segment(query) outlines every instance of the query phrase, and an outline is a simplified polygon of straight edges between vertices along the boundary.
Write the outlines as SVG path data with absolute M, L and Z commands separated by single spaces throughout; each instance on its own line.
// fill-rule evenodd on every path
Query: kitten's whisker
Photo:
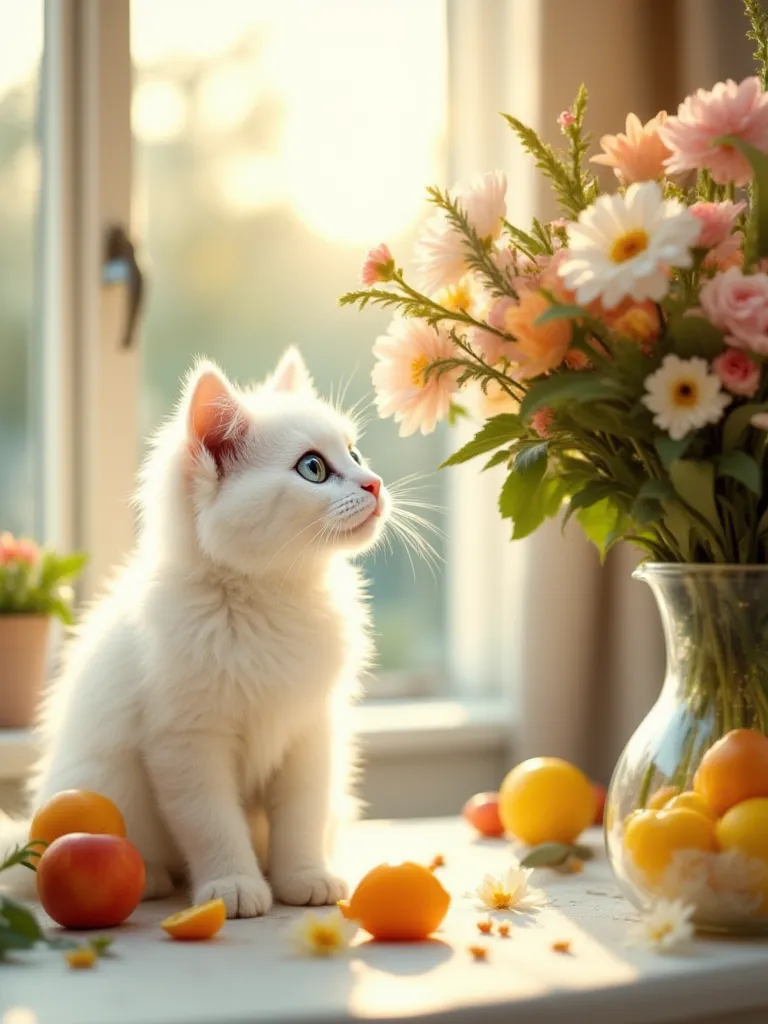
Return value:
M 324 515 L 317 518 L 291 536 L 276 552 L 275 551 L 260 575 L 263 577 L 266 573 L 276 558 L 285 548 L 299 537 L 303 533 L 314 526 L 319 522 L 326 518 Z
M 445 539 L 445 531 L 435 524 L 419 515 L 408 511 L 404 509 L 395 509 L 392 514 L 396 521 L 400 521 L 405 520 L 409 525 L 422 527 L 441 539 Z

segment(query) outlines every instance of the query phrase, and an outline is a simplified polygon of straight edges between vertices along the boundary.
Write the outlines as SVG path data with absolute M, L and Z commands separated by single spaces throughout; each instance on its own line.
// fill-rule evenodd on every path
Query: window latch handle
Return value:
M 108 230 L 106 239 L 105 254 L 102 270 L 102 284 L 107 285 L 120 285 L 126 288 L 128 299 L 126 319 L 121 341 L 121 347 L 128 350 L 134 343 L 139 314 L 143 303 L 145 288 L 145 278 L 136 257 L 135 249 L 124 227 L 120 225 L 112 225 Z

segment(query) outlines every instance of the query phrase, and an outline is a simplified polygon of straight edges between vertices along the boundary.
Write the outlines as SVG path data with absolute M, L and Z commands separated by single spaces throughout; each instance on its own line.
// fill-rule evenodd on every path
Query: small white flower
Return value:
M 482 905 L 490 910 L 505 911 L 534 909 L 547 903 L 544 891 L 529 886 L 528 881 L 534 869 L 526 869 L 515 863 L 500 877 L 486 874 L 481 885 L 477 889 L 475 894 Z
M 654 414 L 654 424 L 667 432 L 673 440 L 681 440 L 692 430 L 720 420 L 726 407 L 731 401 L 730 396 L 723 392 L 719 378 L 709 371 L 708 363 L 700 357 L 684 360 L 674 355 L 667 355 L 658 370 L 648 376 L 644 382 L 647 393 L 642 399 L 643 404 Z
M 668 292 L 668 267 L 689 267 L 692 263 L 691 246 L 695 245 L 701 228 L 695 216 L 678 201 L 663 199 L 661 190 L 655 181 L 632 184 L 624 194 L 603 195 L 581 213 L 577 222 L 568 225 L 568 255 L 557 270 L 568 289 L 575 292 L 579 303 L 588 304 L 599 297 L 606 308 L 613 308 L 627 296 L 638 302 L 648 299 L 658 301 Z
M 347 950 L 358 929 L 357 923 L 346 919 L 338 909 L 323 913 L 309 911 L 303 914 L 290 928 L 289 935 L 298 952 L 315 956 L 326 957 L 334 956 Z
M 467 241 L 461 233 L 453 227 L 444 211 L 440 211 L 427 222 L 415 246 L 415 264 L 425 289 L 430 295 L 443 288 L 458 283 L 467 272 Z M 456 186 L 451 192 L 451 196 L 464 211 L 470 224 L 482 240 L 489 243 L 500 236 L 506 211 L 505 197 L 507 182 L 503 172 L 497 171 L 488 173 L 475 179 L 470 186 Z
M 691 920 L 694 911 L 694 907 L 679 900 L 668 900 L 662 899 L 657 901 L 653 907 L 642 916 L 641 920 L 630 927 L 629 934 L 630 940 L 633 944 L 665 951 L 690 940 L 695 932 Z

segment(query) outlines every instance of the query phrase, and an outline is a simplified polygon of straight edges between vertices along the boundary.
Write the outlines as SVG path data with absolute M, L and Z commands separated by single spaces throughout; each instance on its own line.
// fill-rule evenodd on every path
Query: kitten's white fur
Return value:
M 31 784 L 32 809 L 65 788 L 82 788 L 105 794 L 119 806 L 147 868 L 146 898 L 168 895 L 177 876 L 188 876 L 195 902 L 223 897 L 229 916 L 256 916 L 269 910 L 273 895 L 288 904 L 332 904 L 346 894 L 346 885 L 327 868 L 327 843 L 335 796 L 343 791 L 348 775 L 346 708 L 368 656 L 367 617 L 359 576 L 347 557 L 374 542 L 387 515 L 390 500 L 378 477 L 349 454 L 356 437 L 353 424 L 317 397 L 300 355 L 290 349 L 269 381 L 252 391 L 237 391 L 212 364 L 203 363 L 192 372 L 176 415 L 162 428 L 143 471 L 138 497 L 142 524 L 134 553 L 107 596 L 90 612 L 69 649 L 65 668 L 45 705 L 41 727 L 44 755 Z M 255 856 L 248 812 L 262 806 L 269 821 L 268 884 Z M 319 451 L 335 471 L 324 484 L 309 483 L 294 469 L 302 454 Z M 26 836 L 27 824 L 0 820 L 0 848 Z

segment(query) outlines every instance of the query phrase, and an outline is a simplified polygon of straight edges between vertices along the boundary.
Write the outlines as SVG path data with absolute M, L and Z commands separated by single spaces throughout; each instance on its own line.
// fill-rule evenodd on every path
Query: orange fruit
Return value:
M 499 794 L 499 814 L 505 830 L 531 846 L 546 842 L 571 843 L 594 822 L 596 813 L 596 797 L 591 781 L 575 766 L 559 758 L 541 757 L 528 760 L 516 766 L 504 779 Z
M 654 793 L 648 800 L 646 804 L 646 809 L 655 810 L 661 810 L 667 804 L 670 799 L 679 794 L 680 790 L 676 787 L 672 786 L 663 786 Z
M 678 850 L 695 849 L 716 852 L 717 846 L 714 821 L 700 813 L 686 807 L 678 809 L 657 811 L 651 810 L 636 812 L 628 818 L 624 835 L 624 844 L 636 866 L 653 883 L 658 882 Z
M 716 833 L 719 844 L 725 850 L 736 849 L 748 856 L 768 862 L 768 798 L 754 798 L 738 804 L 729 809 L 716 825 Z
M 686 791 L 673 796 L 664 806 L 663 810 L 672 810 L 686 808 L 713 819 L 717 817 L 702 796 L 698 793 L 693 791 Z
M 360 881 L 349 901 L 340 901 L 339 908 L 345 917 L 356 922 L 376 939 L 387 941 L 417 941 L 426 939 L 442 923 L 450 904 L 450 896 L 433 872 L 423 866 L 410 861 L 397 865 L 382 864 L 374 868 Z
M 720 817 L 733 806 L 751 798 L 768 797 L 768 737 L 752 729 L 736 729 L 728 733 L 715 743 L 704 755 L 694 778 L 694 789 L 706 800 L 716 817 Z
M 226 907 L 222 899 L 215 899 L 199 905 L 194 906 L 171 916 L 161 922 L 161 926 L 174 940 L 197 941 L 210 939 L 219 932 L 226 920 Z
M 30 841 L 41 840 L 49 844 L 62 836 L 73 833 L 83 833 L 109 835 L 125 837 L 126 833 L 125 823 L 121 813 L 114 803 L 106 797 L 89 791 L 72 789 L 60 792 L 54 796 L 34 814 L 30 827 Z

